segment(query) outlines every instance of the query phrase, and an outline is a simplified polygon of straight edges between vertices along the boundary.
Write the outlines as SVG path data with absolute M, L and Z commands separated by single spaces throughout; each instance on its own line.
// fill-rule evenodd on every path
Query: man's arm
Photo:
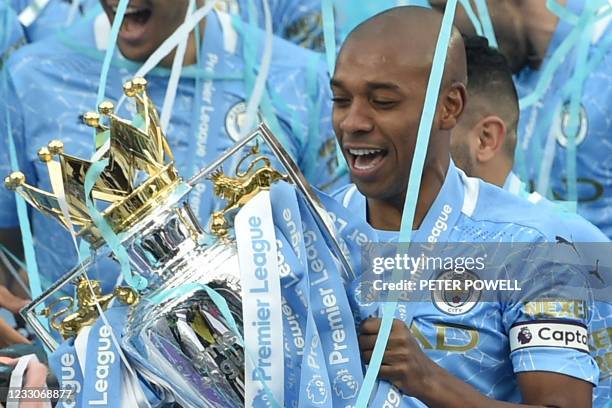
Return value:
M 509 403 L 491 400 L 471 386 L 457 378 L 431 360 L 425 355 L 405 324 L 399 320 L 394 320 L 391 332 L 379 374 L 379 378 L 389 381 L 404 393 L 417 398 L 431 408 L 464 407 L 484 408 L 539 407 L 571 408 L 578 407 L 591 407 L 592 395 L 592 385 L 588 382 L 564 375 L 550 372 L 527 372 L 517 374 L 520 387 L 525 405 Z M 361 327 L 360 346 L 365 363 L 369 363 L 381 323 L 380 319 L 372 318 L 365 321 Z
M 0 244 L 4 246 L 9 251 L 19 259 L 23 259 L 23 252 L 21 236 L 19 228 L 0 228 Z M 23 298 L 27 297 L 27 295 L 13 277 L 10 272 L 2 262 L 0 262 L 0 285 L 4 285 L 15 295 Z M 25 277 L 25 273 L 21 273 L 21 277 Z

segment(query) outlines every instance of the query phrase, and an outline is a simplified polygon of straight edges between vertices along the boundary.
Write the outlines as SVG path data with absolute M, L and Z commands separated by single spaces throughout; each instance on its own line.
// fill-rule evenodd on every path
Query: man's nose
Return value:
M 340 128 L 343 132 L 351 134 L 357 133 L 368 132 L 373 129 L 373 121 L 366 101 L 354 100 L 346 111 L 346 114 L 340 123 Z

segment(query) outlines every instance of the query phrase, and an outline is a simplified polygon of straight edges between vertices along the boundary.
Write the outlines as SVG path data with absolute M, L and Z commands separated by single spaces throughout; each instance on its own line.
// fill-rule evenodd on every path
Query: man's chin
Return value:
M 142 62 L 146 61 L 155 50 L 149 51 L 149 47 L 135 47 L 124 43 L 119 39 L 117 44 L 122 55 L 126 58 L 132 61 L 137 62 Z

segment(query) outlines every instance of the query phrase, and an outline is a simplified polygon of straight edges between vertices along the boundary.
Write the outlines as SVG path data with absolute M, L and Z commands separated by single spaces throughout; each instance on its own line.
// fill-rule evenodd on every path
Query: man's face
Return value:
M 398 51 L 401 47 L 397 40 L 363 39 L 358 37 L 350 39 L 345 45 L 339 56 L 332 84 L 334 100 L 333 109 L 333 126 L 351 173 L 353 182 L 366 197 L 389 200 L 402 197 L 406 189 L 424 100 L 429 68 L 426 62 L 415 57 L 416 53 Z
M 144 61 L 158 48 L 161 43 L 167 39 L 184 20 L 188 4 L 187 0 L 130 0 L 126 13 L 124 17 L 118 39 L 118 45 L 122 53 L 126 58 L 136 61 Z M 101 4 L 111 23 L 114 19 L 120 0 L 100 0 Z

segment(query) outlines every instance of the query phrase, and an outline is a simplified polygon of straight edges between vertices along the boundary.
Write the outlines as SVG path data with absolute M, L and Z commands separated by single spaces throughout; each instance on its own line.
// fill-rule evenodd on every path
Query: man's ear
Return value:
M 483 163 L 491 160 L 501 153 L 505 142 L 507 129 L 504 121 L 496 115 L 490 115 L 481 119 L 477 124 L 479 137 L 478 149 L 476 151 L 476 157 L 477 161 Z
M 440 96 L 443 98 L 441 102 L 440 129 L 443 130 L 450 130 L 455 127 L 464 110 L 467 100 L 467 94 L 465 86 L 463 83 L 456 82 L 451 85 L 446 93 Z

